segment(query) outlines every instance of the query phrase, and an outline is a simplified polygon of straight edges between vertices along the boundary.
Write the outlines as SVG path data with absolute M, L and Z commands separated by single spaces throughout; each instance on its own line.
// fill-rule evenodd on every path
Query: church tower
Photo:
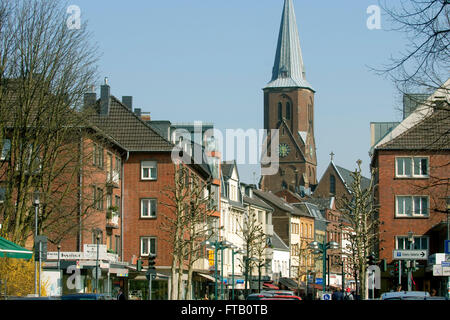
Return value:
M 285 0 L 271 80 L 264 89 L 264 130 L 279 129 L 279 144 L 276 149 L 279 156 L 279 169 L 277 174 L 261 176 L 261 188 L 268 191 L 277 192 L 284 189 L 307 194 L 317 184 L 316 173 L 317 166 L 315 141 L 314 136 L 314 95 L 315 91 L 306 79 L 305 68 L 303 62 L 295 14 L 292 0 Z

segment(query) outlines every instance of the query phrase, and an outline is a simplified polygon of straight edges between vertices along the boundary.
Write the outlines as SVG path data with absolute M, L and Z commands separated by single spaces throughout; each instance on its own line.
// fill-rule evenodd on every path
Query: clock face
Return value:
M 279 156 L 281 157 L 285 157 L 289 154 L 290 150 L 290 148 L 288 144 L 283 143 L 279 145 Z

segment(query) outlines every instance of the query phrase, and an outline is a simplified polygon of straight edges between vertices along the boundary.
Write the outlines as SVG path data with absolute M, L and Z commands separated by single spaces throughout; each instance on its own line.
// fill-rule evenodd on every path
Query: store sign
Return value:
M 210 250 L 209 249 L 208 254 L 209 267 L 214 267 L 215 263 L 214 257 L 215 258 L 214 250 Z
M 83 259 L 84 257 L 83 253 L 81 252 L 60 252 L 59 255 L 59 259 L 62 260 L 76 260 Z M 47 260 L 58 260 L 58 252 L 47 252 Z

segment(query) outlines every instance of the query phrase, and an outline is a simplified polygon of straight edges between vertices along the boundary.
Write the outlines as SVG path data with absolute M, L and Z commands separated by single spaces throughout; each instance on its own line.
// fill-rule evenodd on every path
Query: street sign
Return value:
M 396 260 L 427 260 L 428 258 L 428 250 L 393 250 L 393 259 Z
M 433 265 L 433 276 L 450 276 L 450 267 L 445 267 L 441 265 Z
M 450 267 L 450 262 L 441 262 L 442 267 Z
M 39 250 L 40 252 L 41 260 L 46 260 L 47 252 L 47 237 L 42 235 L 39 235 L 35 237 L 35 261 L 39 261 Z
M 316 279 L 315 283 L 321 285 L 323 284 L 323 278 L 316 278 Z
M 321 300 L 332 300 L 332 296 L 331 293 L 325 292 L 321 294 L 323 295 L 322 296 Z
M 444 248 L 445 248 L 444 250 L 445 254 L 450 254 L 450 240 L 445 240 Z

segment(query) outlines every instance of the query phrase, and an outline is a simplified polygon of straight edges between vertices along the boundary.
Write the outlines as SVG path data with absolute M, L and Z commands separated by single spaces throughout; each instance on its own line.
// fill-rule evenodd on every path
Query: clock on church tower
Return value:
M 263 175 L 261 179 L 261 189 L 277 192 L 285 188 L 296 192 L 309 188 L 317 183 L 316 174 L 316 152 L 314 134 L 314 95 L 315 91 L 306 79 L 296 19 L 292 0 L 285 0 L 283 11 L 271 81 L 264 87 L 264 129 L 279 129 L 278 157 L 280 170 L 277 174 L 269 175 Z

